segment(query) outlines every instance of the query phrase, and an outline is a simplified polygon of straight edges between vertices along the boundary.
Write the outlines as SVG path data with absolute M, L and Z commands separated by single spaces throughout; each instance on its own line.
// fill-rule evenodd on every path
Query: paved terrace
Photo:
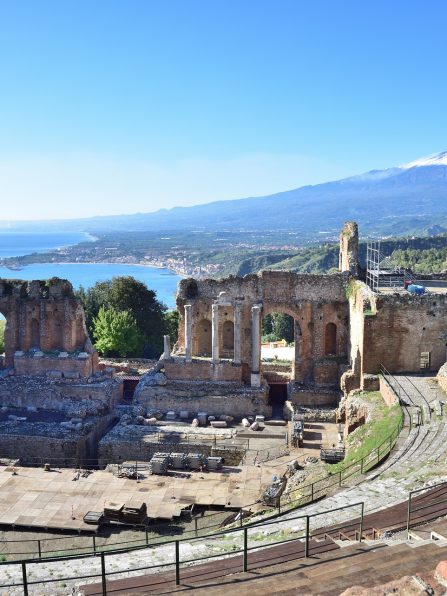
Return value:
M 120 478 L 104 470 L 95 471 L 85 478 L 81 476 L 74 481 L 78 474 L 71 469 L 57 469 L 47 472 L 40 468 L 8 467 L 0 469 L 0 524 L 4 525 L 92 532 L 94 526 L 83 523 L 83 516 L 89 511 L 103 511 L 105 501 L 125 502 L 132 499 L 145 500 L 148 510 L 148 517 L 156 519 L 170 519 L 180 516 L 182 509 L 188 508 L 193 504 L 207 506 L 218 506 L 231 509 L 249 506 L 259 499 L 261 490 L 271 483 L 272 475 L 285 473 L 288 458 L 283 458 L 281 462 L 268 462 L 260 466 L 224 467 L 222 472 L 192 472 L 174 471 L 165 476 L 143 474 L 139 481 Z

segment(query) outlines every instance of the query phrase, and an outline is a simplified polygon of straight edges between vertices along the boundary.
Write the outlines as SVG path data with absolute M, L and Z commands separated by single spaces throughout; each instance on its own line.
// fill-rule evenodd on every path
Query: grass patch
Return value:
M 372 419 L 368 422 L 354 430 L 347 439 L 346 444 L 347 453 L 344 460 L 336 464 L 328 464 L 328 470 L 330 474 L 337 473 L 354 463 L 359 461 L 373 451 L 389 438 L 398 425 L 402 417 L 402 411 L 399 404 L 388 408 L 384 402 L 380 392 L 366 392 L 362 394 L 362 398 L 373 406 L 373 410 Z

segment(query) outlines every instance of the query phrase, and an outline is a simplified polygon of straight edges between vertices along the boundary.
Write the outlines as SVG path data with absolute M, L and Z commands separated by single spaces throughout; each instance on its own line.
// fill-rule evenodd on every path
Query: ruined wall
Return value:
M 349 272 L 354 276 L 358 276 L 358 252 L 359 236 L 357 223 L 351 221 L 344 224 L 340 237 L 339 268 L 341 272 Z
M 63 358 L 59 355 L 47 355 L 41 352 L 32 352 L 28 353 L 20 352 L 15 352 L 13 362 L 16 375 L 31 375 L 48 374 L 55 377 L 63 377 L 72 379 L 88 377 L 94 373 L 92 356 L 83 351 L 79 354 L 69 355 L 65 352 Z
M 0 457 L 15 459 L 19 459 L 22 465 L 43 465 L 43 463 L 48 462 L 55 466 L 74 467 L 79 466 L 86 467 L 95 465 L 97 456 L 97 445 L 115 419 L 114 415 L 108 415 L 102 417 L 89 420 L 88 424 L 91 430 L 86 433 L 64 430 L 59 423 L 23 423 L 11 432 L 4 429 L 6 424 L 2 423 L 2 431 L 0 435 Z
M 294 380 L 308 384 L 337 385 L 339 381 L 339 363 L 346 363 L 348 348 L 349 308 L 345 292 L 348 279 L 347 274 L 323 275 L 297 274 L 289 272 L 264 271 L 256 275 L 248 275 L 244 277 L 232 277 L 222 280 L 182 280 L 178 286 L 177 305 L 180 314 L 179 335 L 176 354 L 183 354 L 185 349 L 185 330 L 184 305 L 191 304 L 192 314 L 193 355 L 199 355 L 205 342 L 200 339 L 204 334 L 204 321 L 208 321 L 208 334 L 211 327 L 212 304 L 219 303 L 219 329 L 220 355 L 225 356 L 224 330 L 229 321 L 234 323 L 234 303 L 241 306 L 241 341 L 242 381 L 249 382 L 252 363 L 252 306 L 261 305 L 261 319 L 271 312 L 281 312 L 294 317 L 296 346 L 294 368 Z M 336 326 L 336 350 L 330 354 L 325 353 L 325 337 L 328 323 Z M 179 371 L 171 368 L 167 373 L 168 378 Z M 180 373 L 187 374 L 185 369 Z
M 11 376 L 0 380 L 0 406 L 25 407 L 35 407 L 44 409 L 65 411 L 73 416 L 99 414 L 107 412 L 120 399 L 122 392 L 122 382 L 118 379 L 111 379 L 97 378 L 88 383 L 79 381 L 69 381 L 47 378 L 40 376 Z
M 319 390 L 302 389 L 295 385 L 291 389 L 289 395 L 289 400 L 292 405 L 317 407 L 321 406 L 326 407 L 337 407 L 339 403 L 341 395 L 341 392 L 328 389 L 317 389 Z M 283 413 L 287 413 L 285 409 Z
M 377 373 L 381 363 L 391 372 L 420 372 L 420 360 L 422 352 L 430 352 L 430 365 L 429 370 L 437 372 L 446 359 L 446 350 L 445 341 L 442 337 L 446 330 L 447 324 L 447 295 L 433 294 L 428 293 L 422 296 L 416 296 L 406 292 L 395 294 L 377 295 L 372 305 L 372 312 L 366 316 L 364 321 L 363 360 L 362 373 Z
M 118 463 L 126 461 L 149 461 L 156 452 L 201 453 L 206 457 L 211 456 L 223 457 L 225 466 L 233 466 L 239 465 L 245 453 L 243 448 L 226 449 L 219 447 L 215 447 L 207 443 L 193 442 L 181 443 L 156 442 L 140 440 L 127 441 L 124 439 L 120 440 L 114 437 L 112 441 L 106 436 L 100 442 L 98 448 L 98 462 L 100 468 L 104 468 L 110 463 Z
M 172 361 L 165 361 L 165 369 L 166 375 L 169 379 L 174 380 L 178 379 L 185 380 L 198 380 L 221 381 L 242 383 L 242 366 L 229 362 L 223 362 L 216 364 L 208 360 L 201 360 L 197 359 L 190 363 L 185 363 L 185 359 L 173 358 Z
M 205 412 L 209 414 L 218 416 L 223 414 L 241 418 L 246 416 L 258 414 L 271 417 L 271 407 L 268 403 L 268 388 L 254 389 L 234 383 L 230 383 L 202 381 L 170 381 L 164 385 L 148 384 L 142 379 L 135 392 L 134 403 L 142 405 L 148 411 L 164 411 L 172 410 L 177 412 L 185 410 L 193 414 L 200 412 Z
M 0 279 L 0 311 L 6 319 L 5 338 L 5 366 L 14 366 L 14 352 L 40 351 L 45 353 L 58 352 L 85 352 L 91 356 L 93 349 L 86 329 L 84 311 L 79 301 L 75 298 L 71 284 L 66 280 L 54 278 L 46 281 L 34 281 L 8 280 Z
M 399 400 L 395 393 L 385 379 L 381 375 L 380 380 L 380 392 L 384 401 L 389 408 L 395 405 L 399 404 Z
M 422 296 L 416 296 L 404 291 L 388 294 L 375 294 L 361 281 L 352 281 L 348 293 L 350 297 L 350 358 L 351 368 L 343 375 L 341 386 L 346 395 L 352 390 L 360 388 L 366 390 L 373 388 L 369 383 L 375 380 L 367 375 L 379 374 L 381 364 L 392 373 L 405 372 L 420 373 L 421 352 L 430 352 L 430 371 L 437 371 L 446 359 L 445 337 L 447 325 L 447 295 L 443 294 L 426 293 Z
M 5 458 L 20 459 L 21 465 L 34 465 L 47 461 L 53 460 L 53 465 L 56 465 L 55 460 L 59 466 L 73 466 L 74 462 L 78 462 L 78 440 L 71 438 L 63 438 L 27 435 L 8 435 L 0 434 L 0 456 Z

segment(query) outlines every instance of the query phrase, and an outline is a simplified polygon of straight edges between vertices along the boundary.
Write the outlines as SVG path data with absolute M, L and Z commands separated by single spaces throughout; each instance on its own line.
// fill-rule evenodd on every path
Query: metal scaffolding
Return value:
M 367 262 L 366 281 L 368 286 L 375 292 L 377 292 L 379 287 L 380 269 L 380 263 L 381 259 L 380 254 L 380 240 L 376 241 L 372 240 L 367 242 Z
M 367 242 L 366 282 L 373 292 L 379 292 L 381 288 L 393 288 L 400 289 L 405 286 L 405 277 L 407 273 L 405 269 L 399 267 L 393 266 L 390 257 L 384 257 L 381 253 L 381 249 L 380 240 L 372 240 Z

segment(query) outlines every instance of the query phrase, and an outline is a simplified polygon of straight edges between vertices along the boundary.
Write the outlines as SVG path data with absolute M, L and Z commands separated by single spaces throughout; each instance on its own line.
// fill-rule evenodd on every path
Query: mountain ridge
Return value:
M 123 231 L 180 230 L 269 229 L 273 228 L 287 230 L 302 231 L 304 242 L 325 230 L 327 239 L 335 236 L 345 220 L 354 219 L 358 221 L 363 234 L 386 235 L 428 233 L 431 226 L 436 225 L 441 232 L 447 230 L 447 150 L 408 163 L 382 170 L 373 170 L 343 179 L 305 186 L 268 195 L 229 200 L 220 200 L 188 207 L 179 206 L 148 213 L 98 216 L 74 220 L 60 220 L 36 222 L 17 222 L 16 228 L 56 227 L 60 230 L 99 232 L 111 231 L 119 229 Z

